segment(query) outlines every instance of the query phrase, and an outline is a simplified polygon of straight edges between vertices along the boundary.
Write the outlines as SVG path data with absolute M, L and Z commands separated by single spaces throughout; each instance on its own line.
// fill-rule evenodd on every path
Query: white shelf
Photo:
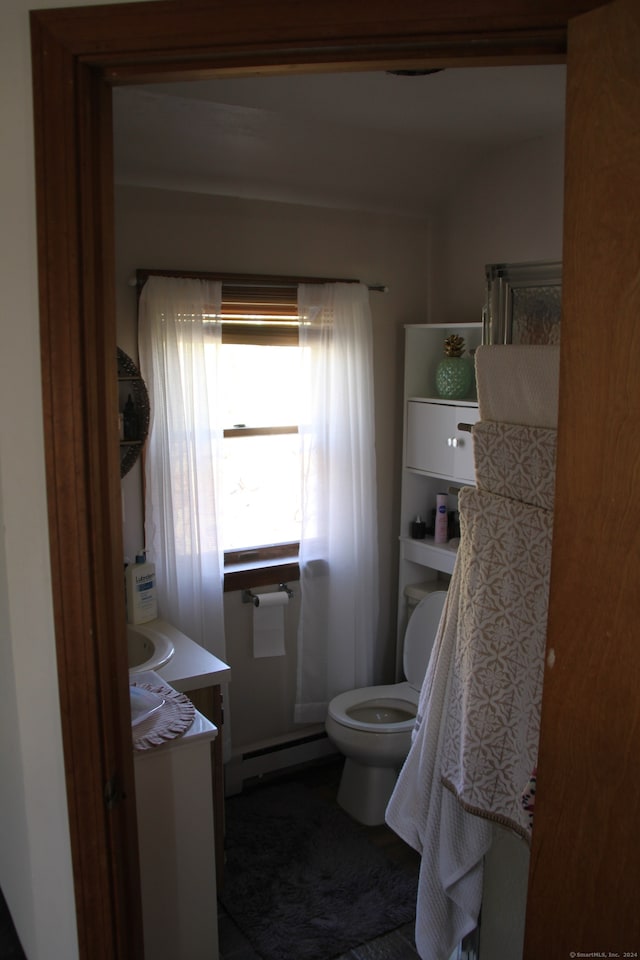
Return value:
M 439 473 L 433 470 L 424 470 L 414 467 L 405 467 L 406 473 L 416 477 L 431 478 L 440 481 L 440 488 L 435 492 L 447 493 L 454 496 L 453 488 L 474 485 L 470 480 L 460 479 L 452 479 L 450 475 L 445 473 Z M 423 514 L 424 510 L 418 508 L 417 512 Z
M 423 540 L 418 540 L 407 537 L 400 537 L 402 559 L 448 574 L 453 573 L 457 551 L 457 541 L 440 544 L 435 544 L 433 538 L 427 537 Z

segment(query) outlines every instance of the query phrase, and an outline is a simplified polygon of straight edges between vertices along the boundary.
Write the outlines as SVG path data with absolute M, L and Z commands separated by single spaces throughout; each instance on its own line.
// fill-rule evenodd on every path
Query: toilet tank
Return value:
M 420 583 L 408 584 L 404 589 L 404 593 L 406 604 L 407 620 L 408 620 L 419 602 L 430 593 L 443 588 L 439 580 L 431 580 Z

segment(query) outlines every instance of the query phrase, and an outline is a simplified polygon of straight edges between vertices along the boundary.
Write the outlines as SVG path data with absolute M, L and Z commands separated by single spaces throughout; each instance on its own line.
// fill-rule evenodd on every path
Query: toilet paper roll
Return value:
M 281 656 L 285 654 L 284 633 L 284 607 L 288 604 L 289 598 L 287 593 L 282 591 L 257 595 L 254 602 L 253 619 L 253 654 L 255 658 Z
M 282 591 L 268 593 L 255 595 L 254 606 L 258 608 L 278 607 L 287 606 L 289 598 L 287 593 Z

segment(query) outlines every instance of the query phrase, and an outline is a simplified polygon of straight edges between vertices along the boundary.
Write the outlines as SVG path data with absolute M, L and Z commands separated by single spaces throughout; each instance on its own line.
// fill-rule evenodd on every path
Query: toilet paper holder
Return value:
M 244 589 L 242 592 L 242 603 L 253 603 L 254 606 L 259 606 L 260 599 L 259 595 L 254 594 L 250 589 Z M 278 586 L 278 591 L 285 592 L 289 600 L 293 598 L 294 594 L 287 584 L 281 582 Z

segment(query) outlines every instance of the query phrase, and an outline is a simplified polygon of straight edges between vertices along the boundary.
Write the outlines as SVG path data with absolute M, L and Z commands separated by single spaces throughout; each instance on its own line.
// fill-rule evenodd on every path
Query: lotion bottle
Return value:
M 156 580 L 155 565 L 147 561 L 145 553 L 142 552 L 136 556 L 136 562 L 127 566 L 125 573 L 127 609 L 127 621 L 132 624 L 141 624 L 157 618 Z
M 447 494 L 439 493 L 436 499 L 436 510 L 435 521 L 434 542 L 437 544 L 445 544 L 448 540 L 448 499 Z

